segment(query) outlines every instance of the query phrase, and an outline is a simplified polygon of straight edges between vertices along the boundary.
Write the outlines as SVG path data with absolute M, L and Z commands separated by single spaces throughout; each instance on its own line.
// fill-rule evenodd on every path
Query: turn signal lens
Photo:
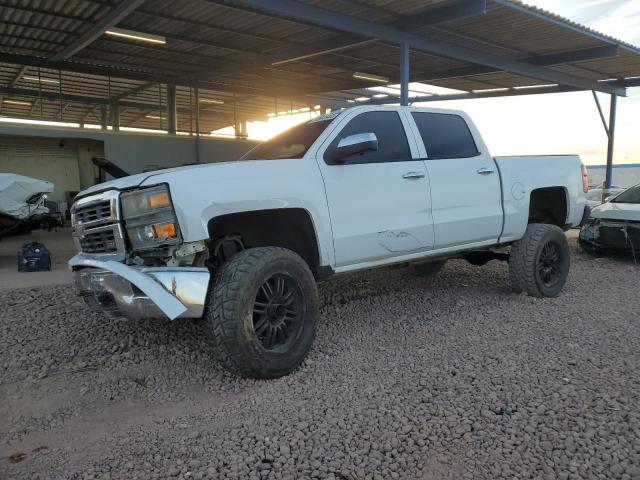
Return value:
M 175 224 L 171 223 L 165 223 L 161 224 L 156 224 L 152 226 L 153 231 L 155 238 L 159 240 L 163 240 L 169 238 L 174 238 L 177 236 Z
M 159 192 L 149 196 L 148 198 L 149 208 L 156 208 L 169 205 L 170 204 L 170 200 L 168 192 Z

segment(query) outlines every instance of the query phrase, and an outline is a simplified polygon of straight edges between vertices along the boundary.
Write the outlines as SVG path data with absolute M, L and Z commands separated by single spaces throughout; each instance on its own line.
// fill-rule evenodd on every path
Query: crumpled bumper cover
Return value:
M 74 271 L 75 283 L 86 303 L 94 310 L 104 311 L 113 315 L 136 319 L 149 318 L 201 318 L 203 314 L 210 277 L 209 269 L 193 267 L 132 267 L 116 261 L 102 261 L 88 258 L 80 254 L 73 257 L 69 262 L 70 269 Z
M 630 251 L 640 251 L 640 222 L 618 220 L 596 219 L 583 226 L 580 232 L 579 238 L 580 242 L 586 243 L 595 247 L 608 249 Z

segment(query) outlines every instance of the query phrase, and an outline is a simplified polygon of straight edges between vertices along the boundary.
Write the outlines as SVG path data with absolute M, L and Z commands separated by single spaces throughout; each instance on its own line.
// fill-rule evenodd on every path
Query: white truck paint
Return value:
M 579 157 L 575 155 L 549 156 L 492 157 L 475 125 L 465 113 L 449 110 L 387 106 L 358 106 L 311 122 L 327 122 L 326 126 L 300 159 L 245 160 L 181 167 L 140 174 L 97 185 L 80 193 L 78 198 L 86 199 L 101 192 L 116 190 L 127 190 L 162 184 L 168 184 L 183 243 L 198 242 L 209 238 L 208 223 L 221 215 L 264 210 L 296 208 L 306 210 L 312 221 L 319 253 L 319 264 L 337 273 L 458 253 L 474 249 L 507 245 L 523 236 L 528 225 L 531 194 L 536 189 L 554 187 L 562 189 L 566 202 L 566 214 L 560 223 L 565 227 L 577 226 L 582 220 L 586 202 Z M 331 164 L 323 159 L 335 137 L 354 120 L 368 112 L 398 112 L 410 151 L 409 157 L 388 162 Z M 430 113 L 460 116 L 467 125 L 477 149 L 477 154 L 466 158 L 430 159 L 430 145 L 425 145 L 413 117 L 413 113 Z M 100 261 L 100 255 L 80 253 L 72 264 L 73 268 L 83 267 L 82 258 Z

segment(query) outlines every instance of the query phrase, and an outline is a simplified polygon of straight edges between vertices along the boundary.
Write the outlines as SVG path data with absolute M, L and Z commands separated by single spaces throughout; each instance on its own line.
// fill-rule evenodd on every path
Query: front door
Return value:
M 352 112 L 343 118 L 334 135 L 328 138 L 318 154 L 318 162 L 323 176 L 333 232 L 336 263 L 337 267 L 367 262 L 419 252 L 433 248 L 434 235 L 429 196 L 428 176 L 424 163 L 419 157 L 416 145 L 410 145 L 406 133 L 406 120 L 395 109 L 383 108 L 375 111 Z M 343 159 L 344 163 L 334 163 L 327 154 L 341 139 L 359 133 L 374 133 L 378 140 L 378 149 L 352 155 Z

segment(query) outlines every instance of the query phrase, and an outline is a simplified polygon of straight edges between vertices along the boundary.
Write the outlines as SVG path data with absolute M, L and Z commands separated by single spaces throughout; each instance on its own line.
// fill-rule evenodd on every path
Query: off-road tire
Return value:
M 299 366 L 308 352 L 314 339 L 319 315 L 317 289 L 314 277 L 305 261 L 295 253 L 287 249 L 275 247 L 260 247 L 245 250 L 235 255 L 216 272 L 210 285 L 204 315 L 210 339 L 216 356 L 221 365 L 230 372 L 241 376 L 264 379 L 281 377 L 289 373 Z M 301 296 L 300 328 L 286 349 L 277 351 L 266 349 L 254 329 L 254 305 L 262 285 L 275 276 L 283 276 L 291 280 Z
M 562 289 L 567 279 L 570 263 L 570 252 L 565 233 L 558 227 L 554 225 L 533 223 L 528 225 L 524 237 L 512 244 L 509 260 L 509 270 L 510 282 L 513 290 L 518 293 L 526 292 L 529 296 L 540 297 L 556 297 Z M 550 245 L 557 251 L 558 261 L 554 263 L 556 272 L 551 282 L 545 282 L 544 275 L 540 270 L 545 268 L 543 260 L 546 245 Z
M 446 260 L 440 260 L 442 261 L 424 262 L 416 263 L 412 265 L 413 271 L 417 274 L 424 277 L 429 277 L 437 275 L 442 269 L 446 265 Z

